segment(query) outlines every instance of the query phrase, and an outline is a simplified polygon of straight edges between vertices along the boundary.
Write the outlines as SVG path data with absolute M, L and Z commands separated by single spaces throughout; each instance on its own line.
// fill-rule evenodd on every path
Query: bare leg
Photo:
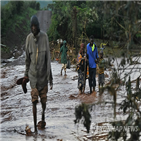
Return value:
M 90 87 L 90 95 L 92 92 L 92 87 Z
M 45 121 L 45 112 L 46 106 L 46 102 L 44 103 L 42 103 L 42 115 L 41 124 L 41 128 L 44 128 L 46 124 Z
M 95 91 L 95 87 L 93 87 L 93 93 Z
M 42 121 L 45 121 L 45 115 L 46 103 L 42 103 Z
M 66 71 L 65 72 L 64 76 L 67 76 Z
M 82 87 L 82 94 L 84 94 L 85 89 L 86 88 Z
M 37 102 L 34 102 L 33 105 L 33 114 L 34 126 L 35 132 L 37 132 L 37 126 L 36 128 L 37 122 L 37 107 L 36 109 Z
M 82 91 L 80 87 L 79 92 L 79 94 L 82 94 Z
M 62 74 L 62 70 L 64 69 L 61 69 L 61 76 Z

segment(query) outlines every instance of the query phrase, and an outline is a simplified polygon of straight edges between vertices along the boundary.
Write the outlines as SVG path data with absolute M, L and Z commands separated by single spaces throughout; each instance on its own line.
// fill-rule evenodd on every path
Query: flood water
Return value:
M 17 79 L 23 77 L 25 67 L 24 63 L 16 64 L 9 65 L 1 68 L 1 118 L 0 116 L 1 122 L 1 133 L 0 140 L 5 141 L 62 141 L 76 141 L 91 140 L 94 138 L 101 141 L 106 139 L 106 133 L 95 132 L 94 127 L 102 125 L 107 125 L 109 121 L 114 121 L 113 108 L 110 102 L 114 100 L 106 91 L 100 98 L 98 90 L 98 85 L 96 88 L 96 92 L 91 95 L 87 94 L 89 93 L 88 80 L 86 82 L 86 87 L 85 94 L 78 96 L 78 92 L 77 85 L 78 81 L 73 79 L 77 74 L 73 67 L 71 69 L 67 69 L 67 76 L 60 75 L 61 66 L 62 65 L 55 61 L 51 63 L 52 67 L 53 79 L 53 90 L 49 90 L 47 94 L 48 98 L 47 103 L 47 107 L 45 113 L 46 126 L 44 130 L 39 130 L 37 135 L 30 136 L 26 136 L 25 129 L 26 125 L 30 125 L 31 131 L 34 131 L 34 127 L 32 111 L 31 95 L 30 93 L 31 89 L 29 83 L 27 85 L 28 92 L 24 94 L 20 85 L 16 85 Z M 92 116 L 91 121 L 92 121 L 90 133 L 87 134 L 86 130 L 81 123 L 74 125 L 75 116 L 74 111 L 75 113 L 75 107 L 82 103 L 80 102 L 84 102 L 88 104 L 93 104 L 91 115 Z M 37 122 L 41 120 L 41 114 L 42 110 L 40 100 L 37 106 Z M 121 102 L 125 95 L 122 90 L 117 97 L 119 103 Z M 123 120 L 126 116 L 122 117 L 122 113 L 118 112 L 118 103 L 117 105 L 117 119 Z M 105 74 L 109 75 L 110 71 L 106 69 Z M 106 100 L 110 104 L 105 104 Z M 110 78 L 107 76 L 106 81 Z

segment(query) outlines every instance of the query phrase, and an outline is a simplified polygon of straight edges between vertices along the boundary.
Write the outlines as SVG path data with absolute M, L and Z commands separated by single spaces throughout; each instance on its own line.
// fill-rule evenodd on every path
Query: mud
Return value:
M 46 125 L 44 130 L 38 130 L 38 134 L 33 134 L 29 136 L 26 135 L 25 129 L 28 124 L 32 132 L 34 131 L 34 126 L 33 121 L 32 110 L 31 95 L 30 93 L 31 89 L 29 83 L 27 85 L 27 92 L 28 93 L 24 94 L 20 85 L 16 85 L 16 80 L 21 77 L 23 77 L 24 73 L 25 65 L 22 63 L 23 59 L 22 57 L 18 63 L 14 62 L 5 67 L 1 68 L 1 115 L 0 119 L 1 123 L 1 133 L 0 140 L 5 141 L 26 141 L 24 140 L 43 141 L 45 140 L 50 141 L 69 141 L 98 140 L 106 140 L 108 132 L 96 132 L 95 129 L 96 126 L 101 126 L 107 124 L 111 121 L 114 121 L 114 116 L 112 104 L 113 102 L 113 98 L 106 91 L 101 97 L 98 91 L 98 87 L 96 87 L 96 91 L 90 95 L 89 92 L 88 81 L 86 81 L 86 86 L 85 93 L 80 95 L 78 94 L 77 83 L 77 79 L 72 79 L 77 76 L 77 72 L 73 71 L 73 65 L 71 69 L 67 69 L 67 76 L 61 76 L 60 74 L 61 64 L 55 61 L 51 63 L 52 67 L 53 77 L 53 90 L 49 90 L 48 93 L 46 113 L 45 117 L 46 121 Z M 74 123 L 75 117 L 74 113 L 75 111 L 75 107 L 82 103 L 91 104 L 93 105 L 91 111 L 92 120 L 91 129 L 89 134 L 86 133 L 86 130 L 81 123 L 76 125 Z M 37 122 L 41 120 L 41 116 L 42 110 L 40 100 L 37 106 Z M 117 103 L 119 103 L 122 101 L 125 95 L 122 87 L 118 96 L 117 94 Z M 127 116 L 123 116 L 121 112 L 118 111 L 119 106 L 117 105 L 117 119 L 124 120 Z M 105 73 L 107 74 L 106 81 L 107 83 L 109 78 L 110 72 L 108 69 Z M 104 103 L 107 102 L 107 104 Z
M 46 139 L 49 140 L 54 140 L 61 139 L 60 137 L 64 138 L 64 136 L 67 136 L 67 130 L 73 129 L 74 127 L 74 122 L 73 124 L 74 117 L 73 113 L 75 105 L 76 105 L 80 102 L 76 102 L 69 101 L 68 103 L 69 97 L 68 98 L 69 91 L 72 91 L 72 93 L 77 93 L 77 89 L 73 90 L 71 90 L 72 88 L 71 77 L 69 74 L 72 71 L 68 72 L 68 76 L 67 77 L 61 76 L 57 73 L 60 72 L 61 65 L 56 62 L 52 63 L 52 67 L 54 79 L 54 83 L 53 90 L 48 92 L 48 99 L 46 113 L 46 125 L 47 123 L 45 130 L 41 131 L 39 131 L 38 135 L 34 136 L 26 137 L 25 132 L 25 128 L 27 123 L 33 132 L 33 125 L 32 108 L 30 92 L 30 87 L 29 82 L 27 86 L 28 91 L 27 94 L 23 94 L 21 86 L 17 85 L 16 84 L 16 80 L 24 75 L 24 70 L 25 66 L 23 65 L 16 65 L 15 66 L 16 62 L 13 62 L 10 67 L 9 65 L 1 69 L 1 78 L 2 82 L 1 87 L 1 135 L 0 139 L 3 140 L 8 140 L 12 141 L 19 140 L 35 140 L 33 139 L 40 140 Z M 40 101 L 37 106 L 38 116 L 38 122 L 41 118 L 41 106 Z M 56 70 L 56 65 L 58 65 L 58 70 Z M 63 90 L 64 85 L 66 89 Z M 70 124 L 71 126 L 68 125 Z

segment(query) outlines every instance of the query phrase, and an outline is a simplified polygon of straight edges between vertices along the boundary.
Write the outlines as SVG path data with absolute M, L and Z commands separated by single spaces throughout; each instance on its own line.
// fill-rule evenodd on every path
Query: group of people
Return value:
M 87 48 L 85 48 L 85 44 L 83 42 L 80 46 L 80 50 L 77 57 L 77 62 L 78 80 L 78 84 L 79 94 L 80 94 L 84 93 L 85 87 L 86 78 L 90 79 L 89 80 L 89 82 L 90 94 L 95 91 L 96 83 L 96 69 L 98 66 L 98 77 L 99 89 L 101 85 L 103 88 L 104 80 L 104 70 L 105 68 L 103 64 L 104 64 L 103 54 L 103 50 L 100 51 L 100 56 L 99 58 L 98 51 L 96 44 L 95 45 L 93 34 L 90 38 L 90 43 L 87 44 Z M 63 75 L 66 75 L 67 56 L 67 53 L 68 49 L 66 45 L 66 41 L 64 41 L 63 44 L 60 49 L 60 53 L 62 53 L 61 58 L 62 67 L 61 72 L 61 76 L 62 74 L 62 70 L 64 69 L 65 74 Z
M 53 80 L 51 66 L 50 52 L 49 45 L 48 37 L 46 33 L 40 30 L 38 18 L 34 15 L 31 18 L 30 26 L 31 30 L 31 33 L 27 36 L 26 40 L 25 51 L 26 56 L 25 61 L 25 72 L 24 77 L 18 80 L 16 84 L 21 84 L 23 89 L 25 93 L 27 92 L 26 85 L 27 82 L 30 81 L 31 91 L 31 96 L 33 108 L 33 113 L 34 127 L 36 134 L 37 132 L 37 108 L 36 106 L 38 102 L 38 97 L 40 97 L 40 99 L 42 107 L 42 114 L 40 124 L 42 129 L 43 128 L 45 127 L 45 113 L 47 98 L 48 87 L 48 83 L 50 83 L 50 89 L 54 88 L 53 87 Z M 81 45 L 80 52 L 79 50 L 78 57 L 77 69 L 78 71 L 78 87 L 81 93 L 84 92 L 85 88 L 85 82 L 87 75 L 86 71 L 87 72 L 89 72 L 89 81 L 90 93 L 95 90 L 96 82 L 95 78 L 96 74 L 96 62 L 97 64 L 99 58 L 96 44 L 94 43 L 94 39 L 92 35 L 90 38 L 90 43 L 87 44 L 87 51 L 85 51 L 85 45 L 83 42 Z M 62 65 L 61 74 L 62 75 L 63 68 L 65 73 L 64 75 L 66 75 L 67 53 L 68 49 L 66 45 L 66 41 L 64 41 L 63 44 L 60 49 L 61 55 L 61 61 Z M 103 72 L 102 70 L 99 77 L 99 80 L 104 77 Z M 102 58 L 102 53 L 100 56 L 101 60 Z M 89 70 L 87 69 L 88 67 L 86 66 L 89 66 Z M 102 86 L 104 82 L 102 80 Z
M 98 50 L 96 44 L 95 45 L 93 34 L 90 38 L 90 43 L 87 44 L 87 48 L 85 50 L 85 46 L 83 42 L 80 46 L 80 50 L 78 54 L 77 61 L 78 79 L 78 84 L 79 94 L 80 94 L 84 93 L 85 87 L 86 78 L 90 79 L 89 80 L 89 82 L 90 94 L 95 91 L 96 83 L 96 69 L 98 66 L 98 77 L 99 89 L 101 85 L 103 88 L 104 80 L 104 67 L 103 63 L 104 63 L 103 55 L 103 51 L 101 49 L 100 54 L 100 58 L 98 55 Z

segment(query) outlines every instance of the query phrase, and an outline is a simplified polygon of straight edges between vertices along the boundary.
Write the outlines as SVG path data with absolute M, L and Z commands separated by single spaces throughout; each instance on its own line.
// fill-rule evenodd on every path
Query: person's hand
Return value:
M 52 90 L 53 86 L 51 84 L 50 86 L 50 90 Z
M 27 93 L 26 83 L 30 82 L 29 81 L 28 77 L 24 76 L 26 77 L 23 77 L 17 80 L 16 84 L 18 85 L 22 85 L 22 90 L 23 88 L 24 93 Z
M 53 88 L 53 84 L 50 84 L 50 90 L 54 89 Z
M 96 64 L 99 63 L 99 59 L 95 59 L 95 62 Z
M 30 79 L 26 76 L 24 77 L 23 78 L 23 82 L 27 83 L 29 80 Z

